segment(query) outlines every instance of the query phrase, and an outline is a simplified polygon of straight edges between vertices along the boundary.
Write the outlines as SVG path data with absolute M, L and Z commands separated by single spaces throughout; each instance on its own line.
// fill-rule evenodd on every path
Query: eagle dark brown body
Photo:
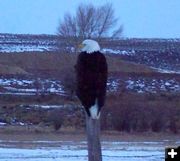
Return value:
M 103 105 L 104 107 L 106 93 L 107 75 L 108 72 L 106 59 L 105 57 L 101 52 L 97 51 L 92 53 L 81 52 L 78 57 L 77 63 L 75 67 L 77 76 L 76 75 L 77 81 L 77 89 L 76 91 L 77 95 L 85 109 L 88 115 L 91 116 L 89 108 L 90 109 L 97 102 L 98 112 L 99 113 L 102 107 Z

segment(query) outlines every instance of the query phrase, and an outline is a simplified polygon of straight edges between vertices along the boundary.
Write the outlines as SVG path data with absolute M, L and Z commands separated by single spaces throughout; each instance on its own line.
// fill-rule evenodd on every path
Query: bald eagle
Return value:
M 100 47 L 98 43 L 96 41 L 88 39 L 89 40 L 84 40 L 80 46 L 81 50 L 81 51 L 78 57 L 76 66 L 75 67 L 76 69 L 77 87 L 76 93 L 87 113 L 87 115 L 93 119 L 97 119 L 99 118 L 101 109 L 104 105 L 106 93 L 107 73 L 107 64 L 105 56 L 100 52 Z

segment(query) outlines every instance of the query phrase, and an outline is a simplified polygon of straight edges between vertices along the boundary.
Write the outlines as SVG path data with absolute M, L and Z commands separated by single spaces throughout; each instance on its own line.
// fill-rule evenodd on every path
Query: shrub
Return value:
M 54 127 L 54 131 L 55 129 L 56 131 L 60 129 L 62 125 L 64 120 L 64 116 L 62 112 L 62 110 L 56 109 L 54 110 L 49 112 L 48 115 L 48 119 L 47 117 L 48 120 L 47 121 L 52 123 Z

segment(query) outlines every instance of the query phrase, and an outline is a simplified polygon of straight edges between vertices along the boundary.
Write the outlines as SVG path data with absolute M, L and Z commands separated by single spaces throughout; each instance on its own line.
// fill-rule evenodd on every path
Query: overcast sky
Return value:
M 180 38 L 180 0 L 110 0 L 47 0 L 0 0 L 0 33 L 12 33 L 35 34 L 56 34 L 59 19 L 63 17 L 64 13 L 69 12 L 74 13 L 79 3 L 84 2 L 90 2 L 95 5 L 99 5 L 103 4 L 107 2 L 112 2 L 114 7 L 116 16 L 119 17 L 120 21 L 124 26 L 124 37 L 137 37 L 150 38 L 154 37 L 159 38 Z

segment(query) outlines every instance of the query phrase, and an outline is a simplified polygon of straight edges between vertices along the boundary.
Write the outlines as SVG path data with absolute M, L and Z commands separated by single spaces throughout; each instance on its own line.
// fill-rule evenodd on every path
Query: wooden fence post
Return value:
M 102 161 L 102 153 L 101 149 L 100 134 L 100 119 L 93 119 L 86 114 L 86 124 L 87 132 L 88 148 L 88 161 Z

